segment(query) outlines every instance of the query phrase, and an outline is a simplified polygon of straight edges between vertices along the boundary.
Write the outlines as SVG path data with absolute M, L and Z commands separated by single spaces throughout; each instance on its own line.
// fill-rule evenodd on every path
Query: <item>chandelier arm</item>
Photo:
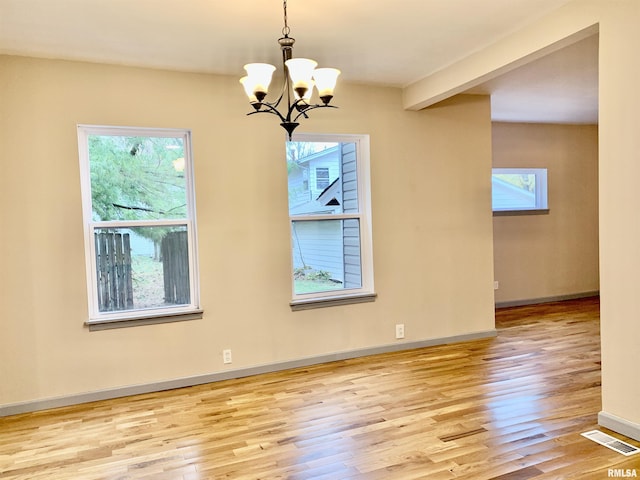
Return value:
M 287 122 L 288 120 L 275 108 L 277 104 L 275 106 L 268 103 L 262 103 L 261 105 L 267 108 L 266 110 L 258 110 L 251 112 L 247 113 L 247 116 L 252 115 L 259 113 L 269 113 L 278 116 L 282 122 Z
M 308 107 L 303 109 L 304 110 L 298 110 L 297 108 L 299 104 L 304 103 L 302 99 L 296 99 L 292 104 L 289 98 L 289 106 L 286 117 L 288 122 L 295 122 L 300 116 L 304 114 L 304 111 L 308 109 Z M 295 110 L 300 112 L 292 121 L 292 116 Z M 305 118 L 309 118 L 305 115 L 304 116 Z
M 298 114 L 293 120 L 295 122 L 300 116 L 304 116 L 304 118 L 309 118 L 307 114 L 310 110 L 313 110 L 319 108 L 338 108 L 337 106 L 320 104 L 313 104 L 315 105 L 310 105 Z
M 285 95 L 285 91 L 284 87 L 278 98 L 275 102 L 262 102 L 262 104 L 271 108 L 277 108 L 281 102 Z

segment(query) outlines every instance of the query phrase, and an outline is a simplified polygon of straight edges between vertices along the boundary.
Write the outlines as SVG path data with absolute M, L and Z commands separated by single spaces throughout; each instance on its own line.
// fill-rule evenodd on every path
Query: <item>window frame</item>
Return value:
M 187 129 L 94 125 L 78 124 L 77 130 L 81 180 L 81 186 L 88 308 L 88 318 L 84 323 L 92 329 L 118 328 L 201 318 L 197 245 L 195 191 L 191 137 L 191 131 Z M 89 137 L 97 135 L 104 136 L 127 136 L 177 138 L 183 139 L 186 212 L 186 217 L 177 219 L 147 220 L 121 220 L 93 221 L 92 216 L 93 210 L 91 188 L 89 146 Z M 186 226 L 189 270 L 190 303 L 186 304 L 130 310 L 100 312 L 98 305 L 96 250 L 94 238 L 94 234 L 97 229 L 111 228 L 152 227 L 157 226 Z
M 492 179 L 495 174 L 535 175 L 535 189 L 534 191 L 535 205 L 531 207 L 522 207 L 512 206 L 501 208 L 493 208 L 493 188 L 492 191 L 492 211 L 495 216 L 508 215 L 526 215 L 545 214 L 549 212 L 548 205 L 548 168 L 505 168 L 499 167 L 497 168 L 492 168 Z
M 357 288 L 353 288 L 307 293 L 296 293 L 293 274 L 294 266 L 292 253 L 289 255 L 290 261 L 291 290 L 292 298 L 290 305 L 294 311 L 331 306 L 374 301 L 376 296 L 374 289 L 372 236 L 370 177 L 370 159 L 369 136 L 362 134 L 329 134 L 299 133 L 293 135 L 292 142 L 355 143 L 356 155 L 356 164 L 358 213 L 295 215 L 289 214 L 289 230 L 292 231 L 294 222 L 317 221 L 333 221 L 357 219 L 359 223 L 361 286 Z M 292 235 L 290 235 L 290 252 L 294 248 Z

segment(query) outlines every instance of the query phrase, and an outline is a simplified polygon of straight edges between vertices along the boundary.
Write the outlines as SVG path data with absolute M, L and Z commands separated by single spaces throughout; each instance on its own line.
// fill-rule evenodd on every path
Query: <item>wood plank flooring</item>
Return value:
M 640 477 L 640 454 L 628 458 L 582 437 L 580 433 L 596 428 L 600 402 L 599 312 L 597 298 L 499 310 L 497 314 L 498 338 L 379 355 L 194 387 L 20 415 L 0 419 L 0 477 L 4 480 L 109 480 L 302 479 L 405 480 L 412 479 L 525 480 L 570 479 L 602 480 L 609 477 L 609 469 L 624 469 Z M 614 435 L 636 446 L 640 443 Z

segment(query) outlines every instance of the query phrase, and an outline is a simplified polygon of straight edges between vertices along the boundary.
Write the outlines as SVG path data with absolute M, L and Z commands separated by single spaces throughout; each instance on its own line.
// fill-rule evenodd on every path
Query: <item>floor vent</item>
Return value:
M 640 452 L 640 448 L 634 446 L 619 440 L 609 435 L 597 430 L 586 432 L 581 434 L 582 436 L 624 455 L 629 456 Z

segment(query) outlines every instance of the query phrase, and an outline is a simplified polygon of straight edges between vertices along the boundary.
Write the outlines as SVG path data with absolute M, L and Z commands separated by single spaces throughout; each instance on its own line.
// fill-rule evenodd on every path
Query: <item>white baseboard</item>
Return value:
M 624 435 L 629 438 L 640 441 L 640 424 L 632 422 L 601 410 L 598 415 L 598 424 L 613 431 Z
M 273 372 L 372 355 L 448 344 L 494 337 L 498 334 L 495 328 L 491 330 L 421 341 L 397 343 L 362 349 L 334 353 L 288 361 L 214 373 L 145 384 L 135 385 L 52 398 L 41 399 L 11 404 L 0 405 L 0 417 L 103 400 L 186 387 Z

